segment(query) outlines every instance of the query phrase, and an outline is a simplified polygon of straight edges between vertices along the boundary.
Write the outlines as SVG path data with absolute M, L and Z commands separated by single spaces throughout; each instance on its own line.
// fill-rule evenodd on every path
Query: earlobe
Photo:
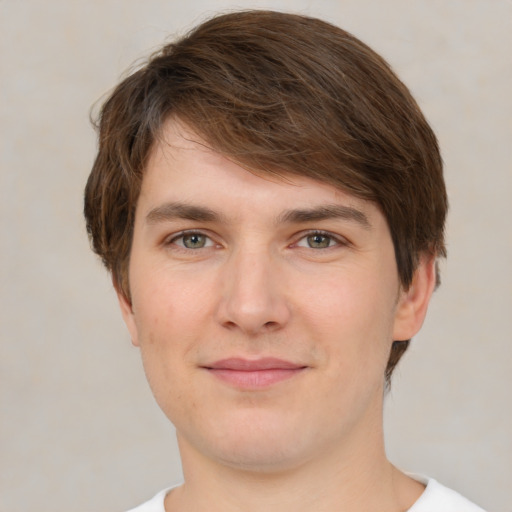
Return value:
M 131 301 L 126 295 L 122 289 L 114 282 L 114 287 L 116 291 L 117 296 L 121 311 L 124 321 L 129 331 L 131 338 L 133 346 L 139 346 L 138 333 L 137 329 L 133 310 L 133 306 Z
M 413 280 L 408 290 L 402 291 L 396 308 L 393 336 L 394 341 L 410 340 L 420 329 L 426 316 L 429 302 L 435 287 L 436 280 L 435 257 L 424 255 L 421 258 L 417 268 L 414 273 Z

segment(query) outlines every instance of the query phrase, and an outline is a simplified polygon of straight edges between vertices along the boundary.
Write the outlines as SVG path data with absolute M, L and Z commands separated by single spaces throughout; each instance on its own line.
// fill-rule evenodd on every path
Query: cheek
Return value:
M 176 362 L 183 361 L 193 342 L 192 326 L 194 325 L 193 302 L 187 299 L 187 293 L 179 293 L 180 288 L 169 284 L 160 279 L 152 279 L 148 277 L 141 286 L 137 286 L 141 281 L 132 287 L 134 316 L 142 360 L 147 379 L 158 403 L 162 406 L 168 393 L 179 393 L 180 374 L 184 369 Z
M 190 354 L 194 346 L 194 340 L 191 334 L 183 334 L 183 326 L 174 320 L 174 316 L 168 315 L 165 319 L 156 315 L 146 317 L 146 328 L 141 337 L 140 350 L 143 367 L 149 385 L 157 403 L 173 424 L 176 418 L 187 414 L 194 409 L 193 396 L 191 392 L 190 365 L 186 362 L 191 359 Z
M 158 340 L 160 331 L 166 332 L 172 337 L 173 331 L 179 331 L 181 326 L 187 325 L 192 326 L 197 323 L 198 318 L 207 307 L 211 295 L 208 291 L 211 286 L 203 279 L 199 279 L 197 275 L 192 275 L 188 272 L 170 269 L 165 265 L 161 265 L 157 268 L 149 268 L 142 272 L 133 275 L 133 281 L 132 292 L 134 300 L 134 309 L 138 318 L 138 325 L 144 330 L 149 330 L 154 334 L 150 337 Z M 185 327 L 181 327 L 182 335 L 186 333 Z
M 351 276 L 340 279 L 332 279 L 324 282 L 323 286 L 317 286 L 316 293 L 304 295 L 302 309 L 310 330 L 320 336 L 319 345 L 324 347 L 329 356 L 336 360 L 330 363 L 337 364 L 337 371 L 354 379 L 372 373 L 379 374 L 381 367 L 383 374 L 391 346 L 394 314 L 394 286 L 380 286 L 376 279 L 367 279 L 368 273 L 358 277 L 355 273 Z
M 177 288 L 171 288 L 161 284 L 147 289 L 144 294 L 138 294 L 134 309 L 141 351 L 145 364 L 158 365 L 169 367 L 182 360 L 190 352 L 197 342 L 198 334 L 200 330 L 202 310 L 202 304 L 185 290 L 180 293 Z
M 328 330 L 345 332 L 349 331 L 358 332 L 383 332 L 384 326 L 387 332 L 392 324 L 396 298 L 394 293 L 390 293 L 391 287 L 380 285 L 376 280 L 368 279 L 365 274 L 359 279 L 357 275 L 337 279 L 332 275 L 322 283 L 317 280 L 310 289 L 315 291 L 296 295 L 302 295 L 301 314 L 316 324 L 317 329 L 323 331 Z

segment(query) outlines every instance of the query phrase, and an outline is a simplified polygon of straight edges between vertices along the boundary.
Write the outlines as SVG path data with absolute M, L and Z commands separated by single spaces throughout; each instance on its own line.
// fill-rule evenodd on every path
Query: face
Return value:
M 323 183 L 302 177 L 254 175 L 206 147 L 192 131 L 172 121 L 164 129 L 165 141 L 154 148 L 145 173 L 136 212 L 129 276 L 131 301 L 119 294 L 122 310 L 134 344 L 139 346 L 148 380 L 159 405 L 176 427 L 182 451 L 230 466 L 268 470 L 291 467 L 326 453 L 368 449 L 373 437 L 379 436 L 385 367 L 393 339 L 409 339 L 419 327 L 425 311 L 415 306 L 415 293 L 401 291 L 388 224 L 377 207 Z

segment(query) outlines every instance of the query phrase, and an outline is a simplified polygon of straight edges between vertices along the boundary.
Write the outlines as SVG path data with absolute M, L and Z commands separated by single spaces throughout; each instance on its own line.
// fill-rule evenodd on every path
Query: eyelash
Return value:
M 206 244 L 209 244 L 202 247 L 197 248 L 194 250 L 207 248 L 214 246 L 215 242 L 213 241 L 212 237 L 200 231 L 192 230 L 188 231 L 183 231 L 172 236 L 164 241 L 164 246 L 168 246 L 175 245 L 178 249 L 188 251 L 195 249 L 192 248 L 184 247 L 184 243 L 178 245 L 176 242 L 181 239 L 182 240 L 186 237 L 191 237 L 195 235 L 199 237 L 204 237 L 206 240 Z
M 289 247 L 297 247 L 316 251 L 330 249 L 340 246 L 348 246 L 349 242 L 345 239 L 335 235 L 327 231 L 319 230 L 310 231 L 301 233 L 296 242 L 292 243 Z M 200 231 L 192 230 L 188 231 L 183 231 L 167 239 L 164 243 L 165 246 L 169 246 L 173 245 L 176 249 L 184 251 L 192 251 L 202 249 L 207 249 L 213 247 L 215 243 L 211 236 Z M 194 248 L 185 246 L 184 241 L 185 237 L 193 237 L 194 235 L 205 238 L 205 244 L 206 245 Z M 325 247 L 311 247 L 307 241 L 308 237 L 314 237 L 317 236 L 329 239 L 329 244 Z M 305 239 L 308 246 L 302 245 L 298 245 Z M 182 240 L 181 245 L 176 242 L 180 240 Z
M 316 248 L 312 247 L 304 247 L 305 248 L 315 250 L 326 249 L 330 249 L 334 248 L 338 246 L 345 246 L 350 245 L 348 241 L 342 237 L 335 235 L 331 232 L 319 230 L 313 230 L 301 234 L 300 238 L 292 245 L 300 247 L 303 247 L 298 245 L 301 241 L 306 239 L 310 237 L 318 236 L 327 238 L 335 244 L 325 247 Z

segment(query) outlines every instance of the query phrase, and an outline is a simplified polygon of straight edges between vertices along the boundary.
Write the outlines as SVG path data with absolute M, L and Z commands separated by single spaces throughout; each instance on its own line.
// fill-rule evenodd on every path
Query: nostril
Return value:
M 234 322 L 230 321 L 226 321 L 225 323 L 224 321 L 224 327 L 228 328 L 229 329 L 233 329 L 237 327 L 237 324 Z

